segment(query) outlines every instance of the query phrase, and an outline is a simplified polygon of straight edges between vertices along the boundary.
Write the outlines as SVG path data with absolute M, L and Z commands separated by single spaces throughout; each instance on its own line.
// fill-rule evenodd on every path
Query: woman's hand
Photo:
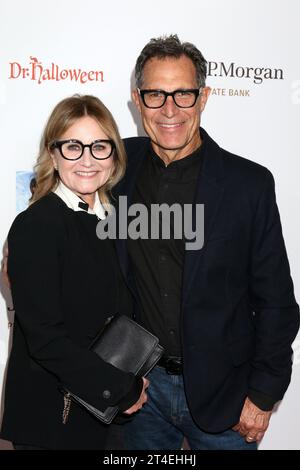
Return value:
M 8 249 L 7 244 L 4 249 L 3 258 L 1 262 L 1 272 L 3 280 L 6 286 L 10 289 L 11 286 L 10 281 L 8 275 L 7 264 L 8 266 Z
M 149 380 L 144 377 L 143 378 L 143 388 L 139 398 L 137 402 L 128 409 L 129 410 L 124 411 L 125 414 L 129 414 L 129 415 L 134 413 L 143 407 L 147 400 L 147 395 L 146 391 L 149 385 Z

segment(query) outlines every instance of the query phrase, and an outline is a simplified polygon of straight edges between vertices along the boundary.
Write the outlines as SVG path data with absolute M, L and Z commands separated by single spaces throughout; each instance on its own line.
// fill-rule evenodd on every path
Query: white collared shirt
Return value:
M 80 203 L 86 204 L 84 200 L 71 191 L 68 187 L 66 187 L 62 181 L 60 181 L 54 193 L 62 199 L 69 208 L 75 211 L 84 211 L 90 214 L 96 215 L 100 220 L 104 220 L 106 218 L 105 211 L 101 203 L 97 191 L 95 194 L 95 203 L 93 209 L 89 207 L 86 211 L 84 208 L 80 207 Z

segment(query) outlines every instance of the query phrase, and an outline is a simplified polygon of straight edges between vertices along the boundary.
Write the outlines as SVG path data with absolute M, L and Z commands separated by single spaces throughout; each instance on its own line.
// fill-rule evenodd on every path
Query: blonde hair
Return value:
M 120 136 L 117 125 L 111 113 L 99 99 L 91 95 L 80 95 L 76 94 L 61 101 L 56 105 L 51 114 L 46 125 L 41 139 L 39 153 L 34 169 L 35 173 L 35 187 L 30 202 L 31 204 L 56 189 L 59 182 L 59 177 L 58 173 L 54 168 L 52 159 L 50 153 L 50 147 L 53 142 L 61 137 L 76 120 L 85 116 L 90 116 L 96 120 L 109 139 L 113 140 L 115 147 L 113 155 L 114 161 L 114 167 L 108 179 L 104 185 L 98 189 L 98 192 L 101 203 L 108 209 L 110 198 L 110 191 L 121 179 L 125 173 L 126 163 L 126 155 L 123 143 Z

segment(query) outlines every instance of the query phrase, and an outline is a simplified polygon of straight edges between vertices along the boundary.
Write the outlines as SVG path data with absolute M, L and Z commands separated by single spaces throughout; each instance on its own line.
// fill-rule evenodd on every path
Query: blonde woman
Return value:
M 120 272 L 112 240 L 99 240 L 96 235 L 97 221 L 105 217 L 105 207 L 109 201 L 109 192 L 124 174 L 126 161 L 124 149 L 113 116 L 97 97 L 77 95 L 60 101 L 53 111 L 44 130 L 36 167 L 36 184 L 30 207 L 18 216 L 11 227 L 8 239 L 9 253 L 8 269 L 15 309 L 13 344 L 8 369 L 5 396 L 5 406 L 1 437 L 13 441 L 15 449 L 105 449 L 108 428 L 82 408 L 74 403 L 69 404 L 61 391 L 62 385 L 100 410 L 116 404 L 129 415 L 140 409 L 147 399 L 145 390 L 148 384 L 146 379 L 137 379 L 131 374 L 125 373 L 104 362 L 89 349 L 90 342 L 103 325 L 107 317 L 117 312 L 129 315 L 131 311 L 131 302 Z

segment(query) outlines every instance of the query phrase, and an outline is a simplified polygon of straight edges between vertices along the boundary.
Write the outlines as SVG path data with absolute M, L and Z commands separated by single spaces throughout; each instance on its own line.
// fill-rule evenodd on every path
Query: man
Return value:
M 154 204 L 204 204 L 204 245 L 202 249 L 186 250 L 184 239 L 137 239 L 119 240 L 117 245 L 122 267 L 136 301 L 135 316 L 138 321 L 157 336 L 165 349 L 165 355 L 149 376 L 148 402 L 124 428 L 127 449 L 180 449 L 184 435 L 192 449 L 256 449 L 268 426 L 274 404 L 283 397 L 290 381 L 292 352 L 291 344 L 297 333 L 299 322 L 299 311 L 294 295 L 275 197 L 273 177 L 266 168 L 221 149 L 200 126 L 200 119 L 211 90 L 205 85 L 206 61 L 195 45 L 180 42 L 176 35 L 151 40 L 143 49 L 136 63 L 136 88 L 133 92 L 133 99 L 139 111 L 148 138 L 125 139 L 128 156 L 128 169 L 118 194 L 128 196 L 128 204 L 141 203 L 149 208 Z M 171 232 L 174 236 L 175 225 L 171 223 Z
M 218 146 L 200 126 L 200 119 L 210 92 L 205 85 L 206 61 L 196 46 L 180 42 L 176 35 L 149 41 L 136 63 L 137 89 L 133 91 L 133 99 L 139 109 L 148 138 L 125 139 L 128 156 L 128 170 L 119 188 L 119 194 L 128 196 L 128 204 L 139 202 L 150 208 L 152 204 L 204 204 L 204 245 L 202 249 L 185 251 L 185 241 L 176 238 L 152 240 L 138 239 L 119 240 L 117 244 L 121 265 L 135 299 L 135 315 L 137 320 L 158 336 L 165 349 L 165 356 L 151 373 L 147 404 L 124 429 L 127 449 L 180 449 L 184 435 L 192 449 L 255 449 L 267 429 L 274 404 L 283 397 L 290 381 L 292 352 L 291 344 L 298 330 L 299 312 L 294 296 L 275 198 L 273 178 L 269 171 L 261 166 L 225 151 Z M 171 223 L 172 233 L 177 228 Z

